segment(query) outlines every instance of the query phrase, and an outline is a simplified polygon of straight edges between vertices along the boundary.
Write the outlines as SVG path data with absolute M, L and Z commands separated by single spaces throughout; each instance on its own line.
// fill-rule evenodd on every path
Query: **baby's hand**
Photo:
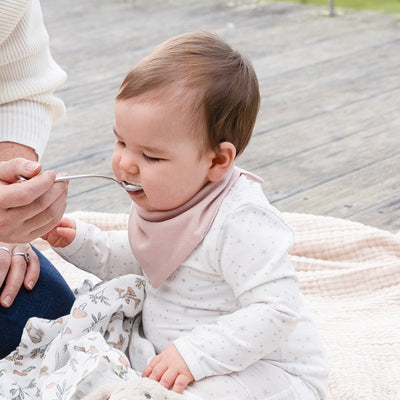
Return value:
M 64 217 L 60 221 L 58 225 L 46 234 L 42 236 L 42 239 L 47 240 L 51 246 L 56 247 L 60 247 L 62 248 L 67 246 L 72 243 L 76 235 L 76 225 L 74 220 Z
M 143 372 L 142 377 L 146 377 L 158 381 L 161 385 L 178 393 L 182 393 L 185 388 L 194 380 L 194 378 L 184 360 L 179 353 L 175 346 L 171 344 L 164 349 L 161 353 L 153 358 Z

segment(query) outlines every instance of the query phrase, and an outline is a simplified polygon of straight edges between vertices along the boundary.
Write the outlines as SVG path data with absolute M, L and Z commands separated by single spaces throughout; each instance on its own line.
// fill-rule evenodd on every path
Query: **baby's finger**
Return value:
M 161 378 L 164 374 L 167 369 L 167 365 L 162 363 L 157 363 L 152 369 L 151 373 L 148 376 L 149 378 L 159 382 Z
M 171 369 L 167 369 L 160 379 L 159 382 L 161 385 L 167 389 L 169 389 L 173 387 L 178 374 L 176 370 Z
M 58 225 L 58 227 L 70 228 L 74 229 L 76 228 L 76 224 L 74 220 L 70 218 L 66 217 L 62 217 Z
M 155 356 L 146 367 L 142 373 L 142 377 L 149 377 L 152 372 L 154 367 L 156 366 L 159 361 L 159 357 L 157 356 Z
M 184 390 L 189 384 L 192 380 L 187 376 L 183 374 L 179 374 L 175 380 L 172 390 L 178 393 L 182 394 Z
M 74 229 L 69 228 L 57 227 L 56 230 L 57 234 L 64 239 L 65 239 L 65 243 L 69 243 L 68 244 L 72 243 L 75 238 L 76 232 L 76 230 Z

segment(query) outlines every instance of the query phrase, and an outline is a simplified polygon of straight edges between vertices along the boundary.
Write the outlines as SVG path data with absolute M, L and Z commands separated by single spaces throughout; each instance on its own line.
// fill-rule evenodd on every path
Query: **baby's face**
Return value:
M 112 162 L 113 170 L 117 179 L 141 185 L 143 190 L 129 193 L 130 197 L 141 207 L 150 210 L 168 210 L 173 209 L 183 204 L 195 195 L 208 181 L 208 175 L 215 153 L 211 150 L 207 152 L 200 152 L 201 146 L 199 138 L 203 137 L 204 132 L 193 132 L 194 128 L 199 130 L 206 129 L 200 124 L 194 124 L 192 115 L 187 111 L 188 107 L 184 107 L 165 95 L 156 99 L 133 99 L 117 101 L 115 107 L 115 116 L 114 131 L 116 138 Z

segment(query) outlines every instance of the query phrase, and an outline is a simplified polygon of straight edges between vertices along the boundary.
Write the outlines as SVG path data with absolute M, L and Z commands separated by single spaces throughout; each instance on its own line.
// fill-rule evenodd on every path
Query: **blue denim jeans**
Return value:
M 0 358 L 3 358 L 16 348 L 20 341 L 23 329 L 27 320 L 31 317 L 37 317 L 49 319 L 56 319 L 61 316 L 68 314 L 75 299 L 75 296 L 61 275 L 49 261 L 39 252 L 34 247 L 33 249 L 39 257 L 40 265 L 40 276 L 33 290 L 29 291 L 22 287 L 10 308 L 3 308 L 0 304 Z

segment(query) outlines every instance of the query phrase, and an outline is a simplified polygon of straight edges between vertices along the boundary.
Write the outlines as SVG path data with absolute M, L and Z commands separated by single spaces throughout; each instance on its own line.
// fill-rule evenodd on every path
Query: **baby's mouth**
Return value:
M 135 192 L 143 190 L 142 186 L 140 184 L 125 182 L 127 181 L 123 181 L 121 182 L 125 190 L 129 192 Z

